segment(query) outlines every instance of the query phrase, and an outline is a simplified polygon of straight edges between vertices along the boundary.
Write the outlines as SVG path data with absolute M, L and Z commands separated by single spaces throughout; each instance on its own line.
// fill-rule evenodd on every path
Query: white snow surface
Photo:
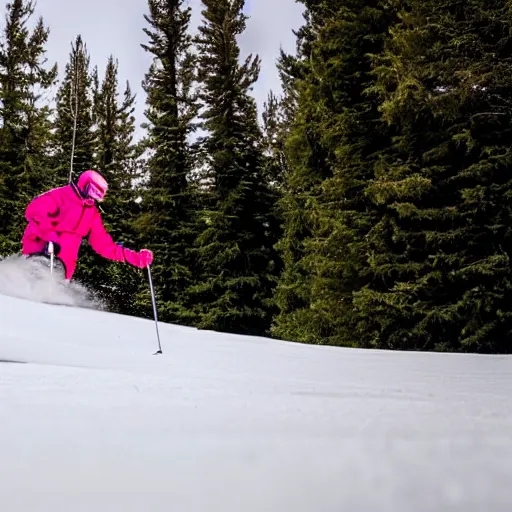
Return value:
M 153 355 L 157 348 L 154 322 L 95 310 L 39 303 L 11 296 L 0 290 L 0 360 L 23 361 L 27 364 L 0 363 L 0 511 L 5 512 L 288 512 L 333 512 L 512 511 L 512 361 L 511 357 L 366 351 L 301 345 L 260 338 L 236 336 L 160 324 L 164 355 Z

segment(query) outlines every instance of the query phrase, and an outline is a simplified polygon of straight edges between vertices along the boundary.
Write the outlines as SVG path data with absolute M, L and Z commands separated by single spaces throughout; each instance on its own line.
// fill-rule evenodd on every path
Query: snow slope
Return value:
M 0 363 L 0 511 L 5 512 L 209 512 L 508 511 L 512 510 L 512 358 L 396 353 L 306 346 L 263 339 L 232 336 L 161 324 L 164 356 L 152 356 L 157 347 L 153 322 L 98 311 L 36 303 L 0 294 L 0 359 L 24 361 L 28 364 Z

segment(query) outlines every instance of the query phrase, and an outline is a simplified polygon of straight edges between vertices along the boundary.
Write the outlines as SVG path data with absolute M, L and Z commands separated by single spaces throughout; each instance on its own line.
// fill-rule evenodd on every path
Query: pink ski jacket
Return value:
M 35 198 L 27 208 L 25 216 L 28 222 L 22 241 L 22 254 L 27 255 L 44 252 L 46 242 L 54 242 L 59 244 L 61 249 L 58 257 L 65 266 L 66 274 L 66 279 L 70 280 L 75 272 L 80 246 L 83 238 L 87 237 L 90 244 L 97 253 L 108 259 L 121 262 L 126 261 L 123 247 L 115 243 L 105 229 L 99 212 L 93 203 L 82 198 L 75 184 L 73 184 L 51 190 Z

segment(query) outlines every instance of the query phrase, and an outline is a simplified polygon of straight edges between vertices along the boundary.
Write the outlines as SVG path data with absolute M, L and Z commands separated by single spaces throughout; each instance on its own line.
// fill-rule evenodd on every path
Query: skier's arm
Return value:
M 56 191 L 52 190 L 45 193 L 35 198 L 28 206 L 25 213 L 26 220 L 30 222 L 42 223 L 47 222 L 49 217 L 55 217 L 59 214 L 60 204 L 58 195 Z
M 152 263 L 153 257 L 152 253 L 146 249 L 139 252 L 124 248 L 114 242 L 112 238 L 105 229 L 99 213 L 95 217 L 88 239 L 91 246 L 97 253 L 106 258 L 114 261 L 125 262 L 140 268 L 144 268 Z
M 60 211 L 60 198 L 58 192 L 55 190 L 51 190 L 33 199 L 26 209 L 25 216 L 26 220 L 30 223 L 37 224 L 39 233 L 43 236 L 44 232 L 48 235 L 44 238 L 48 241 L 57 241 L 58 236 L 54 231 L 52 220 L 58 216 Z
M 105 258 L 115 261 L 124 262 L 125 260 L 124 251 L 123 247 L 115 243 L 112 238 L 105 229 L 101 218 L 98 212 L 95 216 L 88 238 L 90 244 L 94 251 Z

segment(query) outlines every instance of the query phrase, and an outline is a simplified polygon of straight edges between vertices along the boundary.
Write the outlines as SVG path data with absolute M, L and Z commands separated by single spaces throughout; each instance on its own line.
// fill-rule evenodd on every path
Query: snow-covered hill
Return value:
M 299 345 L 263 339 L 226 335 L 161 324 L 164 355 L 152 356 L 157 347 L 153 322 L 93 310 L 43 304 L 0 295 L 0 359 L 26 363 L 0 363 L 0 511 L 5 512 L 330 512 L 512 511 L 512 358 L 361 351 Z

